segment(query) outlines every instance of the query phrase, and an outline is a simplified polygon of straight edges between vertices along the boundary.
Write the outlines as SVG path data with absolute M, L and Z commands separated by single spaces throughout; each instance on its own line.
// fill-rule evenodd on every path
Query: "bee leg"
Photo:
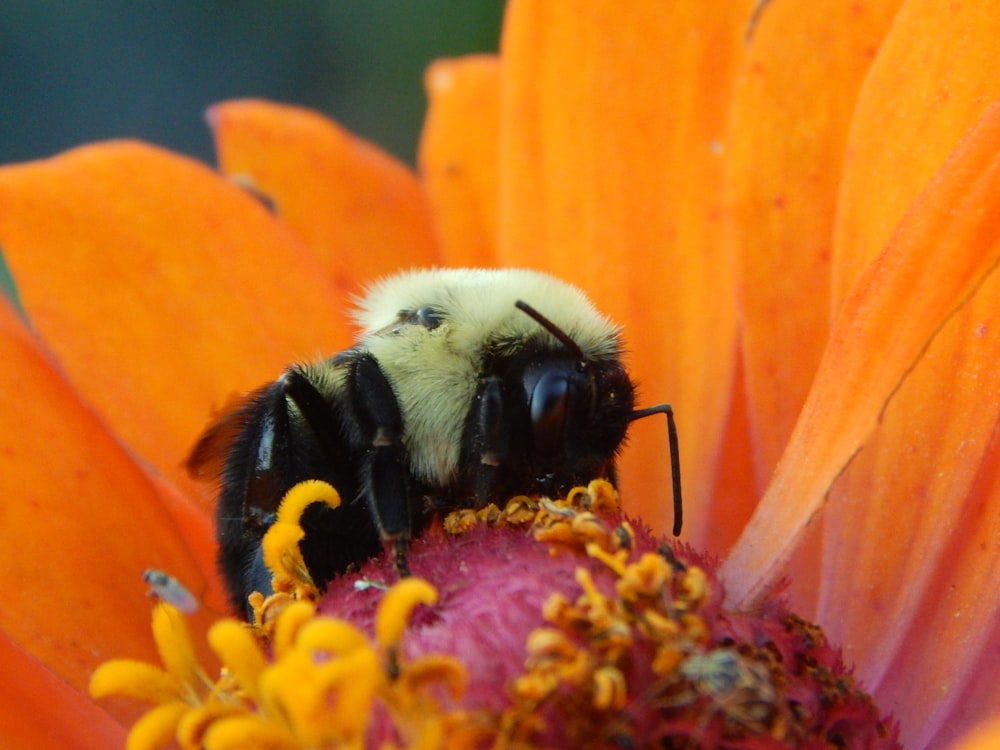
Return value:
M 478 407 L 477 422 L 481 465 L 497 467 L 507 459 L 509 452 L 509 436 L 506 421 L 504 417 L 504 405 L 501 380 L 494 376 L 487 379 L 477 401 Z
M 510 437 L 501 378 L 491 376 L 482 382 L 470 412 L 468 432 L 469 437 L 467 469 L 477 504 L 483 504 L 496 493 L 500 467 L 507 461 L 510 453 Z
M 408 560 L 408 553 L 407 540 L 403 538 L 398 538 L 393 542 L 394 552 L 394 563 L 398 574 L 401 578 L 405 578 L 411 576 Z
M 397 569 L 402 577 L 409 574 L 406 556 L 406 543 L 411 535 L 412 517 L 404 448 L 402 442 L 403 429 L 402 418 L 395 393 L 374 357 L 365 355 L 357 358 L 354 364 L 350 385 L 354 413 L 366 450 L 362 465 L 361 486 L 382 539 L 393 544 Z

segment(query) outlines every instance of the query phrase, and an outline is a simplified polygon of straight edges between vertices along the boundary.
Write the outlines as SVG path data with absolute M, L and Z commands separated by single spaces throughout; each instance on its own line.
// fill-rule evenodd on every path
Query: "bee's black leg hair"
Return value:
M 354 415 L 367 448 L 362 465 L 362 487 L 383 539 L 394 542 L 396 565 L 400 575 L 408 575 L 405 544 L 411 535 L 412 514 L 406 477 L 405 449 L 402 444 L 403 427 L 401 414 L 395 394 L 378 363 L 372 356 L 364 355 L 355 360 L 350 384 Z

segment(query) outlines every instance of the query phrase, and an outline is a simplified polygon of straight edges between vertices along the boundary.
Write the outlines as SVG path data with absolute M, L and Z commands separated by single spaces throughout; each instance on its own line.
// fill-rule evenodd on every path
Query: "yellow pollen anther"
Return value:
M 304 537 L 304 531 L 296 524 L 278 522 L 272 525 L 265 534 L 261 544 L 264 563 L 271 572 L 274 579 L 274 590 L 287 590 L 299 587 L 315 587 L 299 548 L 299 543 Z
M 539 499 L 539 506 L 547 513 L 558 518 L 573 519 L 576 515 L 576 511 L 570 503 L 566 502 L 560 503 L 545 497 Z M 576 493 L 579 495 L 585 494 L 585 490 L 581 493 Z
M 277 523 L 287 523 L 295 525 L 299 525 L 302 514 L 309 505 L 319 502 L 323 503 L 334 509 L 340 506 L 341 500 L 336 490 L 329 483 L 319 480 L 306 480 L 295 485 L 284 496 L 279 507 L 277 515 Z
M 526 643 L 527 650 L 533 656 L 541 656 L 565 658 L 569 658 L 575 655 L 580 648 L 574 643 L 561 631 L 549 628 L 537 628 L 529 634 Z
M 593 684 L 594 692 L 593 701 L 594 707 L 600 710 L 621 710 L 625 705 L 627 698 L 627 689 L 625 677 L 619 669 L 609 666 L 603 666 L 596 670 L 593 677 Z
M 687 602 L 690 609 L 696 609 L 708 597 L 710 590 L 705 572 L 700 568 L 696 566 L 689 566 L 683 575 L 680 579 L 679 584 L 680 593 Z
M 590 500 L 590 510 L 597 512 L 618 512 L 621 508 L 620 498 L 618 492 L 611 483 L 603 479 L 591 480 L 587 487 L 587 493 Z
M 658 598 L 671 574 L 671 569 L 669 565 L 660 555 L 653 553 L 646 553 L 640 557 L 639 561 L 628 566 L 616 584 L 619 595 L 627 601 L 649 598 Z
M 258 645 L 251 630 L 243 624 L 234 620 L 222 620 L 215 623 L 209 630 L 207 635 L 209 643 L 240 687 L 252 698 L 256 698 L 258 681 L 265 667 L 265 658 Z
M 182 686 L 174 676 L 150 664 L 133 660 L 119 659 L 102 663 L 91 676 L 88 693 L 94 698 L 101 698 L 113 695 L 122 695 L 136 699 L 153 703 L 163 703 L 182 699 Z
M 315 607 L 311 602 L 301 601 L 295 601 L 286 606 L 275 623 L 273 631 L 273 637 L 270 642 L 275 657 L 279 658 L 290 651 L 301 628 L 315 616 Z
M 604 608 L 608 599 L 598 590 L 589 571 L 583 568 L 577 568 L 575 572 L 575 578 L 584 591 L 584 596 L 591 606 Z
M 137 721 L 129 734 L 127 748 L 157 748 L 169 744 L 174 738 L 184 718 L 191 708 L 187 703 L 181 702 L 160 704 L 149 711 Z M 188 745 L 195 748 L 199 745 Z
M 401 637 L 411 613 L 419 604 L 432 605 L 437 601 L 437 591 L 431 584 L 421 578 L 411 577 L 400 581 L 387 592 L 378 607 L 375 624 L 375 637 L 379 647 L 386 648 L 396 645 Z
M 442 655 L 432 655 L 416 660 L 408 665 L 400 681 L 402 686 L 415 692 L 425 685 L 442 685 L 451 697 L 456 700 L 464 694 L 467 678 L 464 666 L 455 658 Z
M 161 601 L 153 608 L 152 629 L 161 660 L 166 670 L 182 683 L 190 683 L 198 672 L 198 667 L 184 618 L 178 610 L 171 605 Z
M 243 709 L 239 704 L 228 702 L 211 702 L 211 703 L 188 710 L 177 724 L 176 738 L 181 748 L 199 748 L 206 747 L 204 740 L 206 734 L 210 727 L 216 723 L 229 717 L 243 715 Z
M 625 560 L 627 559 L 627 553 L 624 549 L 612 554 L 608 552 L 598 544 L 591 542 L 586 545 L 586 551 L 589 556 L 599 560 L 602 562 L 615 573 L 620 576 L 624 574 L 626 570 Z
M 313 619 L 301 627 L 295 640 L 295 646 L 313 654 L 321 654 L 328 658 L 344 656 L 360 649 L 369 648 L 368 640 L 361 631 L 344 621 L 331 618 Z
M 261 543 L 261 550 L 265 566 L 269 569 L 273 577 L 272 584 L 273 591 L 292 593 L 296 599 L 314 600 L 319 592 L 303 559 L 299 544 L 305 535 L 301 525 L 301 516 L 310 505 L 321 503 L 336 509 L 341 503 L 340 496 L 330 484 L 319 480 L 307 480 L 297 484 L 286 493 L 278 509 L 276 520 L 266 532 Z M 252 603 L 255 614 L 264 608 L 265 603 L 261 602 L 260 606 Z M 268 632 L 264 623 L 257 623 L 264 633 Z
M 479 522 L 476 511 L 469 509 L 462 509 L 448 514 L 445 518 L 443 524 L 446 533 L 453 535 L 460 535 L 474 528 Z
M 567 494 L 565 500 L 566 504 L 572 508 L 579 507 L 587 509 L 591 508 L 591 498 L 587 487 L 578 486 L 571 489 Z

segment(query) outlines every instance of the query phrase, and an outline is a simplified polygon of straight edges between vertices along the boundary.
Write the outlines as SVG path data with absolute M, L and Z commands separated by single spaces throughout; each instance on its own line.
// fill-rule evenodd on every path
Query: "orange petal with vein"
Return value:
M 967 130 L 972 127 L 990 103 L 1000 96 L 1000 76 L 995 75 L 996 61 L 1000 56 L 1000 0 L 955 4 L 926 0 L 910 0 L 903 2 L 860 94 L 848 144 L 837 225 L 833 271 L 833 308 L 838 310 L 862 269 L 880 252 L 905 212 Z
M 861 7 L 833 0 L 808 3 L 771 3 L 762 9 L 734 96 L 733 113 L 723 147 L 728 166 L 726 187 L 733 218 L 732 238 L 740 268 L 744 352 L 758 493 L 762 494 L 787 443 L 823 352 L 829 327 L 829 293 L 833 232 L 845 143 L 857 92 L 893 16 L 897 2 L 874 2 Z
M 0 547 L 0 577 L 8 594 L 0 613 L 0 631 L 77 690 L 85 690 L 92 669 L 103 660 L 124 656 L 156 660 L 156 655 L 145 618 L 125 617 L 122 612 L 146 609 L 146 586 L 140 574 L 150 566 L 168 571 L 209 604 L 223 601 L 208 555 L 196 553 L 193 548 L 210 546 L 211 526 L 202 514 L 200 527 L 179 528 L 168 507 L 183 500 L 164 496 L 164 486 L 151 480 L 61 378 L 7 303 L 0 304 L 0 393 L 0 479 L 2 483 L 4 543 Z
M 814 384 L 799 421 L 769 489 L 722 568 L 732 603 L 745 604 L 778 579 L 806 528 L 820 510 L 832 483 L 869 439 L 889 401 L 942 327 L 981 285 L 1000 257 L 1000 104 L 993 104 L 916 202 L 881 255 L 865 270 L 838 318 Z
M 14 750 L 26 750 L 38 748 L 59 748 L 63 750 L 124 747 L 126 730 L 87 696 L 60 679 L 52 672 L 0 634 L 0 661 L 4 666 L 6 678 L 0 682 L 0 726 L 4 747 Z
M 477 267 L 493 266 L 496 262 L 498 179 L 498 161 L 500 65 L 496 56 L 474 55 L 459 59 L 435 61 L 425 72 L 425 86 L 429 100 L 418 156 L 420 171 L 431 203 L 446 265 Z
M 0 169 L 0 242 L 31 323 L 55 355 L 73 385 L 129 446 L 191 494 L 208 492 L 191 482 L 180 466 L 211 414 L 235 391 L 246 391 L 276 376 L 289 361 L 339 349 L 350 340 L 340 297 L 313 256 L 254 199 L 194 161 L 138 143 L 113 143 L 80 148 L 53 159 Z
M 590 293 L 598 307 L 622 324 L 631 350 L 630 368 L 640 384 L 642 405 L 671 401 L 677 414 L 688 509 L 686 537 L 696 542 L 706 536 L 708 506 L 729 406 L 736 348 L 735 280 L 732 259 L 722 238 L 722 209 L 718 199 L 723 165 L 718 152 L 743 42 L 743 24 L 753 3 L 747 1 L 673 4 L 667 12 L 658 0 L 638 0 L 624 4 L 582 3 L 569 14 L 553 3 L 509 2 L 502 41 L 502 67 L 499 262 L 543 268 L 581 286 Z M 661 530 L 670 527 L 669 468 L 663 424 L 636 424 L 622 465 L 625 505 Z
M 994 273 L 965 307 L 948 322 L 888 406 L 876 433 L 834 486 L 824 519 L 826 563 L 822 606 L 818 615 L 829 636 L 843 646 L 847 660 L 858 665 L 856 673 L 869 688 L 878 690 L 881 705 L 900 719 L 907 746 L 924 747 L 936 728 L 948 722 L 957 701 L 966 704 L 970 698 L 950 686 L 969 683 L 976 670 L 1000 670 L 1000 657 L 988 638 L 1000 621 L 997 599 L 982 595 L 1000 580 L 1000 426 L 1000 376 L 994 364 L 1000 360 L 1000 316 L 995 305 L 1000 296 L 1000 275 Z
M 256 100 L 226 102 L 210 109 L 208 119 L 214 130 L 220 172 L 258 191 L 270 202 L 281 221 L 312 250 L 340 289 L 353 294 L 362 291 L 360 285 L 401 269 L 441 262 L 426 196 L 414 173 L 377 147 L 353 135 L 322 116 L 308 110 Z

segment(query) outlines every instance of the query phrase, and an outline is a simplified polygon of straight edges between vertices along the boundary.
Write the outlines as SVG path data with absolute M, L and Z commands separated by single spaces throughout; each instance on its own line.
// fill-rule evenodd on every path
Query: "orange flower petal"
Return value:
M 703 543 L 710 553 L 723 556 L 737 540 L 739 533 L 752 514 L 758 499 L 753 482 L 752 447 L 750 436 L 742 362 L 736 361 L 736 376 L 725 433 L 720 450 L 719 465 L 725 469 L 717 473 L 712 495 L 721 501 L 711 503 L 707 511 L 707 521 L 703 535 Z
M 677 413 L 688 513 L 686 536 L 695 541 L 706 536 L 707 510 L 733 384 L 736 336 L 735 285 L 732 258 L 722 238 L 722 214 L 718 200 L 722 168 L 719 149 L 742 47 L 743 20 L 749 16 L 752 1 L 674 4 L 666 12 L 662 1 L 639 0 L 625 4 L 580 3 L 570 14 L 554 3 L 509 2 L 502 41 L 503 83 L 500 146 L 500 262 L 546 269 L 588 290 L 599 307 L 625 326 L 624 334 L 633 349 L 630 368 L 642 388 L 642 405 L 669 400 Z M 622 467 L 625 503 L 661 530 L 670 527 L 669 471 L 663 425 L 637 425 Z
M 834 311 L 840 307 L 861 270 L 878 254 L 911 204 L 965 132 L 977 121 L 991 101 L 1000 96 L 1000 78 L 994 73 L 1000 53 L 1000 0 L 955 4 L 942 3 L 931 0 L 909 0 L 903 3 L 859 96 L 848 147 L 837 223 L 833 275 Z
M 842 310 L 801 417 L 769 489 L 722 568 L 732 602 L 746 603 L 779 577 L 806 528 L 819 511 L 833 481 L 869 439 L 885 407 L 945 323 L 965 303 L 997 265 L 1000 248 L 1000 103 L 991 106 L 916 202 L 881 255 L 865 271 Z
M 124 747 L 126 730 L 85 694 L 58 678 L 55 674 L 23 651 L 4 635 L 0 633 L 0 661 L 4 666 L 4 679 L 0 681 L 0 726 L 4 747 L 14 750 L 32 750 L 39 748 L 78 749 Z
M 54 352 L 68 378 L 127 444 L 192 494 L 207 490 L 190 482 L 180 464 L 209 419 L 211 407 L 220 407 L 234 391 L 245 391 L 276 376 L 289 360 L 337 350 L 350 339 L 338 295 L 318 264 L 257 201 L 195 162 L 141 144 L 115 143 L 81 148 L 49 160 L 0 169 L 0 241 L 32 325 Z
M 947 746 L 951 750 L 994 750 L 1000 746 L 1000 717 L 984 723 L 965 735 L 959 740 Z
M 1000 275 L 993 274 L 965 307 L 949 321 L 890 402 L 877 432 L 834 486 L 825 517 L 826 576 L 819 616 L 829 636 L 843 646 L 847 660 L 858 664 L 857 675 L 880 696 L 880 705 L 900 719 L 906 746 L 923 747 L 937 726 L 946 723 L 956 703 L 969 698 L 951 686 L 968 683 L 976 670 L 998 671 L 1000 655 L 987 639 L 1000 621 L 1000 608 L 994 596 L 982 596 L 1000 581 L 1000 444 L 1000 323 Z
M 859 6 L 840 2 L 771 3 L 764 7 L 752 33 L 752 43 L 734 94 L 733 112 L 724 146 L 727 163 L 727 192 L 732 208 L 734 246 L 740 265 L 743 337 L 758 493 L 762 495 L 791 433 L 821 357 L 829 325 L 829 291 L 834 217 L 848 127 L 858 90 L 899 3 L 895 0 Z
M 214 130 L 220 170 L 232 179 L 247 183 L 271 201 L 280 220 L 314 252 L 340 289 L 353 294 L 362 291 L 360 285 L 400 269 L 440 263 L 428 201 L 419 181 L 407 168 L 371 144 L 352 135 L 325 118 L 308 110 L 247 99 L 219 104 L 208 112 Z
M 0 307 L 0 385 L 0 479 L 2 483 L 4 543 L 0 546 L 0 568 L 6 600 L 0 611 L 0 631 L 75 688 L 85 691 L 90 673 L 97 664 L 112 657 L 157 658 L 145 618 L 123 614 L 146 611 L 149 606 L 141 574 L 148 566 L 167 570 L 208 603 L 224 601 L 206 554 L 196 558 L 189 545 L 209 547 L 210 526 L 202 515 L 200 528 L 185 528 L 183 536 L 168 508 L 185 501 L 164 496 L 164 486 L 153 483 L 58 374 L 5 302 Z
M 474 55 L 460 59 L 435 61 L 425 73 L 425 85 L 429 101 L 418 156 L 420 171 L 431 203 L 446 265 L 477 267 L 494 266 L 496 257 L 497 225 L 500 64 L 496 56 Z

